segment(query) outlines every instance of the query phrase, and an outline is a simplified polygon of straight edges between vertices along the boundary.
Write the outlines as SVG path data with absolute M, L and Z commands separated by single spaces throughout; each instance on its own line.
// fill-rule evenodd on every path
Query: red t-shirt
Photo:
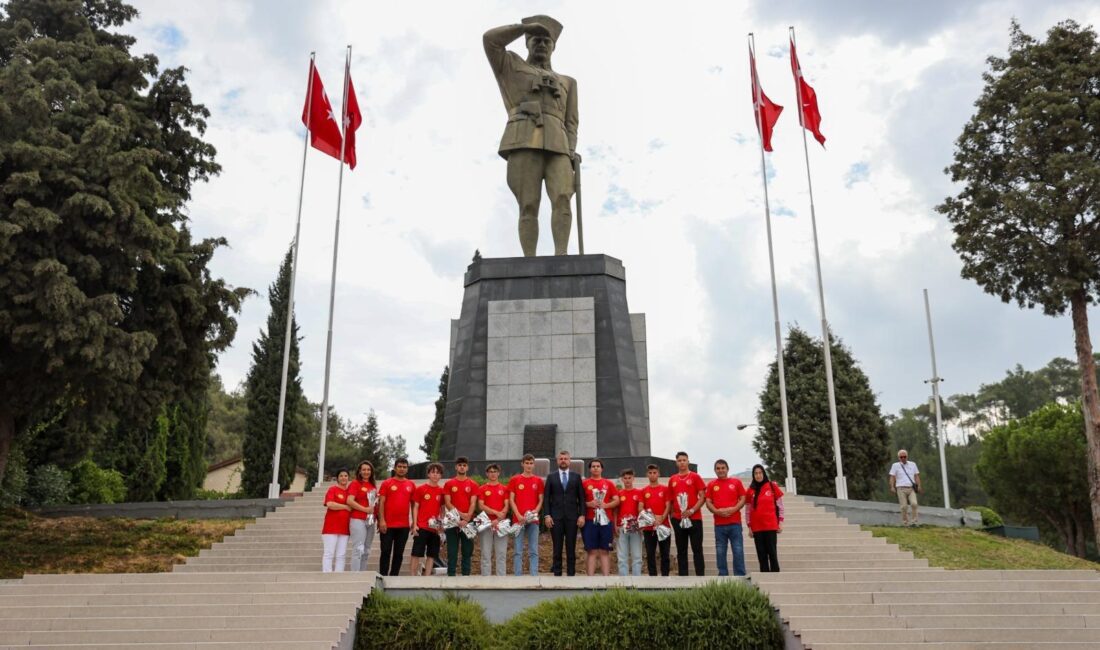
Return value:
M 779 524 L 776 501 L 783 496 L 783 492 L 776 483 L 770 482 L 761 489 L 757 503 L 753 506 L 754 494 L 755 490 L 749 489 L 746 495 L 747 505 L 751 507 L 749 526 L 753 532 L 777 530 Z
M 638 488 L 624 489 L 618 492 L 620 499 L 616 520 L 617 525 L 621 525 L 623 518 L 629 516 L 637 516 L 641 510 L 642 500 L 642 491 Z
M 341 509 L 337 510 L 329 509 L 326 505 L 331 502 L 335 502 L 341 504 L 346 504 L 347 496 L 347 491 L 338 485 L 333 485 L 326 493 L 324 500 L 326 506 L 322 534 L 349 535 L 349 531 L 350 511 Z
M 599 479 L 587 478 L 581 482 L 585 492 L 585 502 L 594 500 L 594 490 L 600 489 L 605 490 L 605 495 L 603 501 L 604 504 L 609 503 L 617 494 L 617 490 L 613 482 L 603 478 Z M 586 508 L 586 520 L 593 520 L 595 516 L 595 509 L 591 508 Z M 609 513 L 609 517 L 613 521 L 613 513 Z
M 716 479 L 710 482 L 707 486 L 706 496 L 716 508 L 734 507 L 745 492 L 744 484 L 737 478 L 730 477 L 723 479 Z M 715 526 L 735 524 L 742 524 L 740 509 L 730 517 L 723 517 L 713 514 Z
M 494 485 L 486 484 L 481 486 L 478 490 L 477 494 L 478 498 L 484 506 L 493 510 L 506 510 L 506 506 L 508 498 L 508 489 L 505 485 L 498 483 Z M 489 513 L 490 521 L 495 521 L 499 518 Z
M 444 494 L 450 496 L 452 506 L 464 515 L 470 511 L 471 499 L 475 497 L 478 487 L 476 482 L 469 478 L 463 479 L 454 478 L 447 481 L 443 486 Z
M 376 490 L 375 486 L 368 482 L 356 480 L 350 483 L 347 491 L 349 497 L 364 507 L 369 507 L 368 497 L 370 492 Z M 368 513 L 356 510 L 351 510 L 350 515 L 351 519 L 365 520 Z
M 694 507 L 698 500 L 698 493 L 705 491 L 706 486 L 702 478 L 696 472 L 689 472 L 685 475 L 676 474 L 671 477 L 668 484 L 671 491 L 670 499 L 672 503 L 671 517 L 678 519 L 682 518 L 679 505 L 677 499 L 677 495 L 684 493 L 688 494 L 688 508 Z M 690 518 L 694 520 L 702 520 L 702 513 L 699 509 Z
M 383 482 L 379 488 L 381 493 L 379 498 L 386 498 L 383 516 L 387 528 L 410 528 L 410 521 L 411 501 L 416 487 L 411 480 L 390 478 Z
M 670 490 L 667 486 L 659 485 L 655 487 L 647 485 L 641 489 L 643 508 L 652 511 L 655 516 L 660 516 L 664 514 L 669 500 Z M 656 526 L 647 526 L 642 530 L 654 530 Z
M 545 485 L 544 481 L 541 477 L 535 476 L 525 477 L 522 473 L 512 477 L 507 486 L 508 491 L 512 495 L 521 518 L 528 511 L 536 509 L 544 491 Z
M 430 529 L 429 519 L 438 516 L 441 510 L 442 502 L 443 489 L 441 485 L 432 486 L 426 483 L 417 487 L 414 493 L 414 499 L 419 507 L 417 513 L 417 527 L 423 529 Z

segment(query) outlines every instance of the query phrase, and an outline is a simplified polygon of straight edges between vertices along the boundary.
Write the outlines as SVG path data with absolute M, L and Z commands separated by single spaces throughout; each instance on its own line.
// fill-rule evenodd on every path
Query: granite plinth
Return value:
M 603 473 L 605 477 L 616 479 L 622 469 L 630 468 L 634 470 L 636 477 L 640 477 L 644 481 L 647 465 L 652 464 L 659 466 L 662 477 L 668 477 L 677 472 L 676 461 L 672 459 L 650 456 L 631 456 L 629 457 L 599 457 L 603 464 Z M 520 459 L 500 460 L 470 459 L 469 475 L 485 476 L 485 467 L 494 462 L 502 467 L 502 477 L 506 478 L 522 472 L 522 463 Z M 409 467 L 408 477 L 412 479 L 426 479 L 428 462 L 414 464 Z M 453 461 L 442 461 L 445 469 L 445 476 L 451 476 L 453 472 Z M 697 467 L 694 463 L 689 466 L 693 471 L 697 471 Z M 574 461 L 581 460 L 587 465 L 587 459 L 574 459 Z M 587 475 L 587 471 L 583 470 L 581 475 Z M 544 476 L 545 472 L 535 472 Z
M 624 269 L 621 261 L 606 255 L 486 258 L 473 262 L 467 270 L 461 316 L 452 326 L 451 372 L 440 457 L 447 460 L 460 456 L 508 463 L 523 454 L 525 426 L 556 425 L 558 449 L 566 448 L 578 457 L 647 458 L 650 452 L 650 441 L 644 343 L 635 345 L 639 331 L 644 332 L 644 317 L 628 313 Z

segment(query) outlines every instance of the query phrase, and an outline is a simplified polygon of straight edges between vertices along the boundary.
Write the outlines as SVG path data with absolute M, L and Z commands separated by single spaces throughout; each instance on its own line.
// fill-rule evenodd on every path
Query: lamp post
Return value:
M 788 446 L 785 460 L 787 473 L 784 485 L 786 493 L 794 495 L 797 494 L 797 485 L 795 477 L 793 475 L 792 460 Z M 763 430 L 762 424 L 754 423 L 744 423 L 736 425 L 736 430 L 741 431 L 751 427 L 755 427 Z

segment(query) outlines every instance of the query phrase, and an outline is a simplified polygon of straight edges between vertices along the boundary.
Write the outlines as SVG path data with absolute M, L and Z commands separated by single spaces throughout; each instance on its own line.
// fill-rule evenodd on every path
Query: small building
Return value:
M 224 461 L 208 466 L 202 489 L 230 494 L 238 492 L 241 486 L 241 476 L 244 466 L 243 458 L 239 455 Z M 292 493 L 304 493 L 307 482 L 307 475 L 304 469 L 298 467 L 295 471 L 295 475 L 290 486 L 286 491 Z

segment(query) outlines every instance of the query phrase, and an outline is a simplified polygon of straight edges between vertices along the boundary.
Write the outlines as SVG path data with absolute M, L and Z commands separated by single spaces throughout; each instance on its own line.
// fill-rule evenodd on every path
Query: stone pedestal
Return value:
M 528 427 L 556 425 L 555 448 L 570 450 L 575 457 L 649 458 L 650 451 L 644 315 L 628 312 L 624 266 L 619 260 L 605 255 L 480 259 L 469 266 L 465 276 L 465 291 L 460 318 L 452 322 L 451 372 L 440 457 L 446 461 L 462 455 L 474 460 L 517 460 L 524 452 L 524 435 Z

